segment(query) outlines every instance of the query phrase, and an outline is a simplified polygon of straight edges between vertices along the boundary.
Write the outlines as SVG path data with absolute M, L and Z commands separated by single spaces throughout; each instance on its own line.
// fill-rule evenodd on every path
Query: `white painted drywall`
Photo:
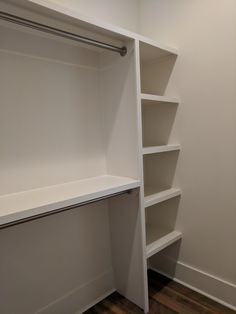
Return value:
M 232 0 L 221 1 L 211 0 L 141 0 L 141 30 L 144 35 L 151 37 L 165 44 L 179 48 L 180 54 L 167 92 L 174 95 L 177 90 L 182 101 L 177 112 L 175 137 L 180 138 L 182 149 L 177 170 L 178 183 L 183 191 L 177 222 L 177 228 L 183 231 L 184 236 L 180 253 L 180 261 L 232 283 L 236 283 L 236 252 L 235 248 L 236 230 L 236 200 L 235 196 L 236 188 L 236 94 L 236 2 Z M 175 91 L 172 86 L 176 85 Z
M 61 5 L 76 11 L 86 16 L 91 17 L 102 20 L 109 23 L 125 28 L 129 30 L 137 32 L 139 28 L 139 0 L 78 0 L 48 0 Z

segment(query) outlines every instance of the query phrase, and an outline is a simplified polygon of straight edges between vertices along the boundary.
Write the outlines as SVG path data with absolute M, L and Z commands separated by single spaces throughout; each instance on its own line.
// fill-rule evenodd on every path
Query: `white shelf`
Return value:
M 145 104 L 148 103 L 158 102 L 165 103 L 171 103 L 178 104 L 180 101 L 180 99 L 176 97 L 162 96 L 150 94 L 141 93 L 141 100 L 143 100 Z
M 170 199 L 181 195 L 181 190 L 176 188 L 172 188 L 167 190 L 147 196 L 144 199 L 144 204 L 145 208 L 152 206 L 159 203 Z
M 82 203 L 88 201 L 102 197 L 108 196 L 116 193 L 135 188 L 140 186 L 140 182 L 130 178 L 105 175 L 103 176 L 95 177 L 77 181 L 31 190 L 17 193 L 0 196 L 0 225 L 32 216 L 40 214 L 61 208 Z
M 60 16 L 60 18 L 70 22 L 75 23 L 79 27 L 84 28 L 92 32 L 96 29 L 104 36 L 111 35 L 118 39 L 134 39 L 139 40 L 141 44 L 147 45 L 147 57 L 152 56 L 152 50 L 156 51 L 155 52 L 155 57 L 172 54 L 177 56 L 179 51 L 175 48 L 170 47 L 142 35 L 114 25 L 92 17 L 87 17 L 72 9 L 68 8 L 64 5 L 60 3 L 57 3 L 46 0 L 29 0 L 27 6 L 37 12 L 45 14 L 50 14 L 51 17 L 56 17 Z M 17 4 L 19 1 L 15 0 L 10 1 Z
M 146 247 L 146 258 L 148 258 L 159 252 L 174 243 L 182 238 L 182 233 L 178 231 L 173 231 L 166 234 L 164 231 L 159 231 L 159 232 L 158 236 L 155 228 L 152 227 L 147 229 L 147 243 L 148 243 Z M 153 239 L 156 235 L 156 239 L 154 242 Z M 152 239 L 152 241 L 149 240 Z
M 143 155 L 150 154 L 160 153 L 164 152 L 168 152 L 173 151 L 180 150 L 180 148 L 181 148 L 179 144 L 171 144 L 167 145 L 157 146 L 152 146 L 143 148 Z
M 145 62 L 146 61 L 152 60 L 165 56 L 172 55 L 176 56 L 178 55 L 178 51 L 177 49 L 168 47 L 161 44 L 149 38 L 143 37 L 145 36 L 140 35 L 138 39 L 139 39 L 140 43 L 140 54 L 141 60 Z

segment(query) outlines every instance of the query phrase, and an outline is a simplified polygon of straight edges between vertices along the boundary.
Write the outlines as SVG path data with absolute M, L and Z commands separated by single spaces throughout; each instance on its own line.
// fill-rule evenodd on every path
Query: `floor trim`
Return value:
M 187 287 L 225 306 L 232 310 L 236 311 L 236 306 L 230 303 L 225 301 L 218 297 L 208 292 L 204 289 L 206 280 L 208 281 L 208 285 L 206 286 L 213 285 L 215 288 L 214 283 L 218 280 L 218 286 L 221 286 L 220 290 L 225 289 L 230 291 L 232 296 L 232 300 L 234 300 L 232 295 L 236 294 L 236 285 L 233 284 L 214 276 L 181 262 L 177 262 L 177 270 L 175 276 L 170 275 L 166 272 L 154 267 L 148 267 L 152 270 L 165 276 L 170 279 Z M 185 276 L 180 277 L 181 274 L 186 275 L 189 280 L 188 283 Z M 198 287 L 193 283 L 198 281 Z M 197 281 L 193 280 L 198 276 Z M 190 272 L 192 276 L 187 276 Z M 201 276 L 205 279 L 201 281 Z M 182 268 L 180 273 L 178 269 Z M 186 274 L 182 274 L 185 270 Z
M 78 314 L 82 313 L 89 308 L 115 291 L 114 287 L 113 278 L 113 273 L 112 268 L 87 282 L 81 285 L 70 291 L 65 294 L 39 310 L 34 314 L 47 314 L 56 313 L 60 314 L 65 313 L 73 313 Z
M 82 309 L 76 312 L 75 314 L 81 314 L 88 310 L 92 307 L 95 306 L 95 305 L 103 300 L 116 291 L 116 289 L 110 289 L 112 290 L 108 291 L 99 297 L 88 305 Z

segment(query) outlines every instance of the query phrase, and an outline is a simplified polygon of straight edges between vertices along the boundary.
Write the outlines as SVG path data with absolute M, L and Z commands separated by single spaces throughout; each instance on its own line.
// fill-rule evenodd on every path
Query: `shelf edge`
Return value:
M 35 197 L 35 193 L 42 191 L 42 189 L 38 189 L 17 193 L 9 194 L 5 196 L 1 196 L 0 199 L 3 208 L 10 207 L 2 213 L 0 209 L 0 226 L 19 220 L 35 216 L 49 212 L 52 212 L 58 209 L 68 207 L 89 201 L 95 200 L 98 198 L 105 197 L 113 194 L 140 187 L 140 181 L 133 179 L 123 177 L 126 179 L 131 179 L 130 182 L 120 183 L 116 185 L 108 186 L 91 192 L 87 192 L 83 194 L 70 196 L 60 199 L 51 201 L 51 199 L 47 200 L 40 197 L 40 201 L 33 206 L 26 206 L 18 205 L 18 208 L 12 209 L 14 207 L 11 203 L 7 205 L 7 198 L 10 200 L 11 196 L 16 199 L 13 201 L 19 204 L 23 199 L 23 204 L 26 202 L 27 205 L 27 197 Z M 26 195 L 24 199 L 24 193 L 32 192 L 32 195 Z M 115 176 L 109 176 L 101 176 L 101 178 L 108 177 L 114 178 Z M 83 179 L 78 181 L 74 181 L 71 183 L 81 182 L 82 184 Z M 97 181 L 100 177 L 95 177 Z M 59 186 L 67 185 L 67 183 L 61 185 Z M 86 179 L 83 181 L 90 180 L 91 179 Z M 123 178 L 121 177 L 117 177 L 118 179 Z
M 170 144 L 168 145 L 154 146 L 144 147 L 142 150 L 143 155 L 159 153 L 165 152 L 176 151 L 181 149 L 181 148 L 180 144 Z
M 163 96 L 151 94 L 141 93 L 140 97 L 142 101 L 143 100 L 144 100 L 152 102 L 162 102 L 169 103 L 178 104 L 180 103 L 180 99 L 177 97 Z
M 170 54 L 177 56 L 179 55 L 179 53 L 178 49 L 174 47 L 170 47 L 157 42 L 154 39 L 146 37 L 140 34 L 138 34 L 137 39 L 141 42 L 154 47 L 164 51 Z
M 182 238 L 182 233 L 178 231 L 173 231 L 171 232 L 157 240 L 146 246 L 146 258 L 150 258 L 150 257 L 164 249 Z
M 144 197 L 144 207 L 146 208 L 162 202 L 170 199 L 181 195 L 181 190 L 177 188 L 173 188 L 157 193 L 153 194 L 149 196 Z

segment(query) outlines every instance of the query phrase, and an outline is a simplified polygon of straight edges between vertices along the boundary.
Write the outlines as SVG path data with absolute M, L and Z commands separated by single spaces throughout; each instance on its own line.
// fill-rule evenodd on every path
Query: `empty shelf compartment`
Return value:
M 166 51 L 150 45 L 149 44 L 140 42 L 140 56 L 141 78 L 141 92 L 145 94 L 159 95 L 162 96 L 166 95 L 166 91 L 169 83 L 172 71 L 174 67 L 177 56 L 177 54 L 171 51 Z
M 171 196 L 179 196 L 180 191 L 176 189 L 169 189 L 171 190 L 159 193 L 159 198 L 155 198 L 150 201 L 149 206 L 145 208 L 146 228 L 146 242 L 147 258 L 165 248 L 169 245 L 181 238 L 181 233 L 176 230 L 176 221 L 180 198 Z M 153 202 L 154 204 L 150 203 Z
M 151 154 L 144 155 L 143 159 L 144 161 L 144 190 L 145 196 L 147 196 L 161 192 L 172 188 L 174 182 L 176 166 L 178 157 L 179 150 L 175 151 L 170 151 L 161 153 Z
M 176 133 L 175 121 L 177 109 L 177 105 L 169 102 L 159 101 L 161 102 L 142 100 L 142 119 L 143 141 L 143 147 L 162 146 L 178 142 L 178 137 Z M 160 99 L 163 97 L 157 97 Z

